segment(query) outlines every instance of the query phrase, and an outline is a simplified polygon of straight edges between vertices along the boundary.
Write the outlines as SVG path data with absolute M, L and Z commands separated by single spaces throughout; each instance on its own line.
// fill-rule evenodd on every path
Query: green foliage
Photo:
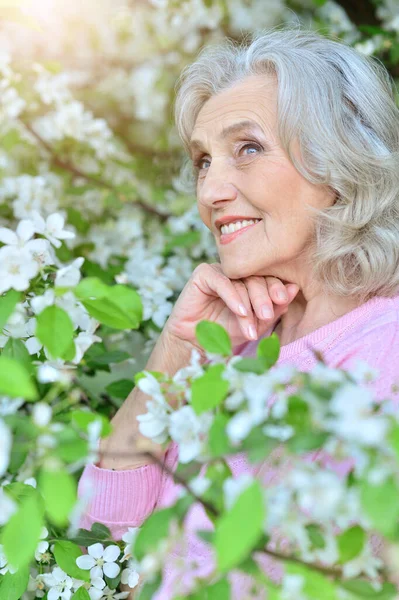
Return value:
M 100 523 L 93 523 L 90 530 L 79 529 L 78 534 L 71 538 L 73 542 L 80 546 L 88 546 L 97 543 L 102 543 L 106 541 L 110 541 L 112 539 L 110 530 L 104 525 Z
M 71 597 L 71 600 L 91 600 L 88 592 L 84 587 L 80 587 Z
M 132 390 L 134 386 L 134 381 L 127 379 L 120 379 L 122 380 L 115 381 L 110 384 L 105 388 L 107 393 L 111 396 L 118 398 L 125 399 L 129 395 Z
M 75 410 L 70 413 L 70 417 L 72 422 L 78 426 L 81 430 L 87 433 L 88 431 L 89 424 L 97 420 L 100 420 L 102 424 L 101 433 L 101 437 L 106 437 L 112 432 L 112 427 L 107 418 L 103 415 L 99 413 L 92 412 L 80 410 Z
M 23 364 L 7 356 L 0 356 L 0 394 L 6 395 L 12 397 L 22 397 L 29 401 L 38 399 L 38 393 L 34 383 L 31 379 L 29 372 Z
M 264 364 L 265 368 L 269 368 L 273 366 L 277 361 L 279 356 L 280 350 L 280 342 L 278 337 L 274 332 L 270 337 L 264 338 L 261 340 L 257 346 L 257 358 Z
M 31 358 L 25 345 L 21 340 L 16 338 L 10 337 L 7 342 L 3 349 L 2 356 L 6 356 L 22 364 L 30 375 L 33 376 L 35 370 Z
M 226 428 L 229 418 L 226 414 L 219 413 L 215 416 L 209 434 L 209 446 L 212 457 L 216 457 L 226 455 L 232 452 L 233 450 L 226 432 Z
M 43 507 L 37 493 L 30 493 L 22 498 L 17 510 L 6 524 L 1 533 L 1 543 L 4 547 L 5 553 L 10 564 L 17 569 L 24 567 L 32 560 L 40 535 L 43 523 Z
M 339 553 L 339 563 L 345 563 L 353 559 L 361 553 L 367 540 L 366 532 L 359 526 L 353 526 L 337 536 L 337 541 Z
M 29 578 L 29 567 L 27 564 L 26 566 L 19 568 L 15 574 L 8 572 L 4 575 L 0 577 L 0 598 L 7 600 L 19 600 L 27 587 Z
M 214 354 L 219 354 L 223 356 L 230 356 L 232 352 L 232 348 L 231 341 L 227 332 L 223 327 L 215 323 L 205 320 L 203 320 L 196 325 L 196 337 L 200 345 L 208 352 Z
M 382 484 L 374 485 L 364 480 L 361 483 L 360 487 L 362 508 L 370 519 L 374 527 L 384 535 L 389 537 L 393 535 L 396 529 L 397 521 L 399 517 L 399 503 L 397 502 L 398 492 L 398 487 L 393 477 L 388 477 Z
M 144 523 L 135 541 L 134 548 L 134 555 L 140 560 L 148 553 L 155 550 L 160 540 L 167 537 L 172 519 L 176 518 L 175 511 L 171 508 L 167 508 L 153 513 Z
M 70 541 L 60 540 L 55 543 L 53 552 L 58 565 L 69 576 L 86 581 L 90 581 L 90 572 L 79 568 L 76 563 L 77 558 L 82 555 L 81 550 L 78 545 Z
M 74 477 L 65 470 L 51 470 L 46 468 L 42 468 L 39 474 L 39 488 L 44 498 L 46 506 L 46 513 L 51 522 L 59 526 L 67 525 L 69 515 L 76 501 L 76 482 Z
M 246 489 L 242 492 L 230 510 L 225 513 L 216 523 L 215 545 L 218 567 L 222 573 L 238 565 L 256 544 L 261 536 L 265 513 L 263 493 L 259 482 L 255 481 Z
M 229 382 L 222 377 L 224 370 L 224 365 L 218 365 L 220 364 L 210 366 L 205 373 L 205 374 L 194 379 L 192 383 L 192 394 L 191 403 L 196 413 L 200 414 L 216 407 L 224 400 L 228 392 L 229 386 Z
M 8 319 L 11 315 L 20 299 L 21 294 L 15 290 L 11 289 L 5 293 L 0 296 L 0 331 L 2 330 Z
M 143 308 L 140 297 L 135 290 L 124 285 L 120 285 L 108 286 L 99 279 L 95 277 L 90 277 L 81 281 L 74 290 L 76 296 L 86 308 L 90 315 L 102 323 L 116 329 L 137 329 L 142 319 Z
M 37 317 L 36 336 L 47 349 L 53 358 L 63 358 L 67 360 L 72 360 L 76 352 L 75 346 L 73 340 L 74 330 L 72 321 L 67 312 L 54 304 L 45 308 Z

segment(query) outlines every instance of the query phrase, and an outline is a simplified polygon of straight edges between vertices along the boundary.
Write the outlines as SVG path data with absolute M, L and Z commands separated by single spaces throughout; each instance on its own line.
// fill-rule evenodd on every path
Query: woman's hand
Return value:
M 220 263 L 207 264 L 203 263 L 196 267 L 181 293 L 165 326 L 164 331 L 174 337 L 198 346 L 195 334 L 195 329 L 198 322 L 204 320 L 208 320 L 222 325 L 227 331 L 232 341 L 232 345 L 236 346 L 251 339 L 258 339 L 276 322 L 278 318 L 288 310 L 288 306 L 295 297 L 299 290 L 296 284 L 284 284 L 278 279 L 274 277 L 251 276 L 240 280 L 230 280 L 223 272 Z

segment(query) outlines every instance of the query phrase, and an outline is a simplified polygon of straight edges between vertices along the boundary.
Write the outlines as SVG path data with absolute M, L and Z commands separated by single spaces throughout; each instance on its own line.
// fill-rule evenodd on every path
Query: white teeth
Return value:
M 253 219 L 249 220 L 244 220 L 235 222 L 228 225 L 222 225 L 221 228 L 221 233 L 223 234 L 227 234 L 232 233 L 238 230 L 251 224 L 255 224 L 257 222 L 261 220 L 261 219 Z

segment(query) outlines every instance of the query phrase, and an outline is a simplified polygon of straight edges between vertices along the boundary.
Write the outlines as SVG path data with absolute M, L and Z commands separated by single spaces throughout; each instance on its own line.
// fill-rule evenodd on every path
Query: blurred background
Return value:
M 217 260 L 213 237 L 198 218 L 194 192 L 186 175 L 187 163 L 172 120 L 175 83 L 184 66 L 192 61 L 202 47 L 228 37 L 238 41 L 259 29 L 300 22 L 327 35 L 337 36 L 366 55 L 374 55 L 385 64 L 395 81 L 399 76 L 399 0 L 161 0 L 0 0 L 0 225 L 14 229 L 21 219 L 30 219 L 36 210 L 45 218 L 55 212 L 63 214 L 67 229 L 75 234 L 74 239 L 64 239 L 55 253 L 61 265 L 76 260 L 82 275 L 99 277 L 105 284 L 125 283 L 136 288 L 143 302 L 143 321 L 137 330 L 117 331 L 103 324 L 99 333 L 107 347 L 102 366 L 93 359 L 94 331 L 84 330 L 81 342 L 80 385 L 86 386 L 95 406 L 105 399 L 119 406 L 130 386 L 118 390 L 118 395 L 103 390 L 126 373 L 142 369 L 178 295 L 197 263 Z M 41 347 L 34 336 L 35 310 L 29 302 L 0 335 L 0 347 L 4 347 L 11 337 L 22 340 L 32 358 L 40 356 Z M 44 282 L 38 280 L 31 297 L 45 290 Z M 90 365 L 96 364 L 95 377 Z

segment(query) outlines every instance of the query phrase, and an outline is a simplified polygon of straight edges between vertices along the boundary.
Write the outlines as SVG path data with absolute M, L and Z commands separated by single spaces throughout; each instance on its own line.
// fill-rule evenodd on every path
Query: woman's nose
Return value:
M 217 203 L 236 199 L 237 195 L 237 190 L 228 175 L 228 168 L 220 168 L 221 164 L 217 169 L 213 163 L 207 170 L 204 180 L 199 184 L 198 197 L 198 202 L 204 206 L 211 207 Z

